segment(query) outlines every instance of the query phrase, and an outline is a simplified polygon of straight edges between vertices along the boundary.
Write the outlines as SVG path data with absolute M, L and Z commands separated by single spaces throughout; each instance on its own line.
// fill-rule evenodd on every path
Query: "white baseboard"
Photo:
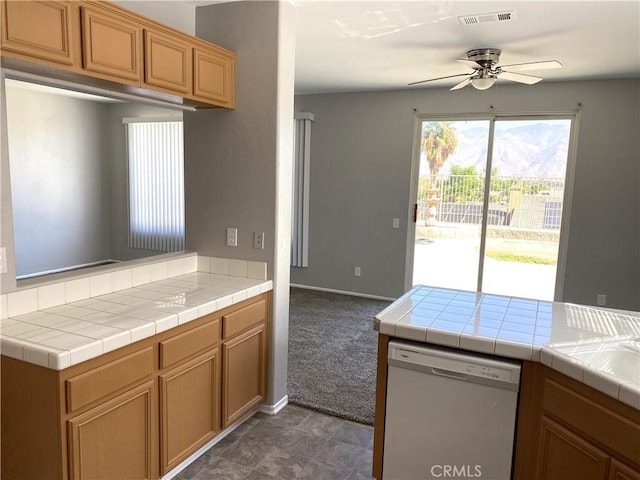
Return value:
M 303 289 L 319 291 L 327 292 L 353 296 L 373 299 L 389 301 L 393 301 L 397 299 L 395 298 L 388 297 L 366 294 L 357 292 L 345 291 L 320 287 L 304 285 L 296 284 L 290 284 L 291 287 L 299 288 Z
M 268 405 L 264 403 L 258 407 L 258 411 L 270 415 L 275 415 L 281 411 L 288 403 L 288 395 L 286 395 L 273 405 Z

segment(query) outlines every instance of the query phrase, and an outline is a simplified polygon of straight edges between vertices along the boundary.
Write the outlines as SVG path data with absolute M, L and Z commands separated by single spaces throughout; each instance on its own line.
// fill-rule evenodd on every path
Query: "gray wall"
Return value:
M 289 220 L 289 202 L 282 207 L 283 194 L 288 200 L 291 189 L 291 141 L 293 137 L 294 11 L 290 4 L 278 2 L 236 2 L 197 8 L 196 33 L 200 37 L 236 52 L 236 108 L 232 111 L 217 109 L 185 112 L 185 146 L 186 240 L 187 248 L 204 255 L 267 262 L 269 278 L 274 280 L 273 298 L 274 302 L 271 336 L 270 388 L 267 404 L 274 405 L 286 396 L 286 389 L 289 269 L 288 264 Z M 238 231 L 238 247 L 225 246 L 225 227 L 236 227 Z M 264 250 L 253 249 L 253 232 L 265 232 Z M 286 254 L 283 260 L 283 244 Z
M 5 90 L 5 77 L 4 72 L 0 69 L 0 245 L 5 248 L 7 269 L 6 273 L 0 273 L 0 292 L 5 293 L 16 289 L 15 268 L 15 251 L 14 247 L 10 175 L 7 135 L 6 99 Z
M 563 301 L 594 305 L 597 293 L 607 293 L 607 306 L 640 310 L 640 141 L 640 81 L 635 79 L 622 80 L 546 83 L 529 86 L 502 84 L 484 92 L 467 89 L 451 92 L 446 89 L 410 89 L 399 91 L 296 96 L 295 111 L 310 111 L 316 116 L 312 126 L 309 268 L 292 268 L 291 283 L 381 296 L 396 297 L 404 292 L 406 240 L 412 153 L 412 139 L 415 114 L 536 113 L 577 111 L 579 102 L 583 105 L 579 134 Z M 401 218 L 401 229 L 392 229 L 392 217 Z M 352 274 L 355 265 L 362 266 L 362 275 L 359 279 Z
M 103 135 L 106 125 L 106 109 L 105 104 L 17 88 L 6 88 L 6 104 L 8 119 L 8 140 L 11 176 L 14 231 L 17 276 L 101 261 L 110 258 L 110 228 L 108 166 L 105 162 Z
M 164 24 L 182 31 L 191 35 L 195 35 L 195 11 L 196 7 L 183 0 L 163 0 L 159 1 L 141 0 L 113 0 L 113 3 Z

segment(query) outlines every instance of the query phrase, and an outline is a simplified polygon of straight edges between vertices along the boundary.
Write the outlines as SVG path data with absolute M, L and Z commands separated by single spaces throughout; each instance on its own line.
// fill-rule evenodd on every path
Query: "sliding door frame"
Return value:
M 489 121 L 489 127 L 483 209 L 488 205 L 491 182 L 491 171 L 493 156 L 495 122 L 502 120 L 548 120 L 567 119 L 571 120 L 565 177 L 565 185 L 563 197 L 563 204 L 554 293 L 554 301 L 562 301 L 563 297 L 571 211 L 581 109 L 574 111 L 515 113 L 488 114 L 484 113 L 470 114 L 416 114 L 414 120 L 411 172 L 407 230 L 405 276 L 405 292 L 412 288 L 414 267 L 416 225 L 414 209 L 417 203 L 422 135 L 422 123 L 437 121 L 473 121 L 480 120 Z M 476 291 L 481 292 L 488 216 L 483 214 L 481 224 L 481 232 L 477 286 Z

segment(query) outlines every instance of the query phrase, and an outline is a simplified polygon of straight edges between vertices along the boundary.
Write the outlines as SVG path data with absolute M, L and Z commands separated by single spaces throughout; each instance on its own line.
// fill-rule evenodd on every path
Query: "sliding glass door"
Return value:
M 537 116 L 533 117 L 496 117 L 469 119 L 421 119 L 419 131 L 419 156 L 416 175 L 415 241 L 413 245 L 413 283 L 549 300 L 554 298 L 572 117 Z

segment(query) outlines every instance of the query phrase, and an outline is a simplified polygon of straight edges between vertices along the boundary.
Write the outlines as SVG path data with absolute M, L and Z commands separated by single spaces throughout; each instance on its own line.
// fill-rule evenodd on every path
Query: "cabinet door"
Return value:
M 218 349 L 216 348 L 160 376 L 161 446 L 161 470 L 163 475 L 220 432 L 220 406 L 219 402 L 220 382 L 220 366 Z
M 182 96 L 191 93 L 192 75 L 192 47 L 188 43 L 155 30 L 144 29 L 144 78 L 145 84 L 166 89 Z
M 263 400 L 266 395 L 266 338 L 265 325 L 262 324 L 223 343 L 223 428 L 227 427 Z
M 612 459 L 611 464 L 609 476 L 609 480 L 640 480 L 640 472 L 639 472 L 620 462 L 615 459 Z
M 70 66 L 73 64 L 73 50 L 71 28 L 71 6 L 69 2 L 37 1 L 8 1 L 2 3 L 3 16 L 1 49 Z
M 207 49 L 200 47 L 194 47 L 194 64 L 193 95 L 202 99 L 224 107 L 234 108 L 234 67 L 235 59 L 233 55 L 221 49 L 217 49 L 214 47 Z
M 95 480 L 132 479 L 150 479 L 156 476 L 156 451 L 157 447 L 155 415 L 155 390 L 153 381 L 150 381 L 110 401 L 96 407 L 68 421 L 70 478 L 74 480 L 89 479 Z
M 542 417 L 541 440 L 538 470 L 538 478 L 546 480 L 564 480 L 572 478 L 584 480 L 606 480 L 610 458 L 607 454 L 565 428 L 546 417 Z
M 117 79 L 135 85 L 141 85 L 141 52 L 140 25 L 134 20 L 124 16 L 118 15 L 92 7 L 83 6 L 81 10 L 82 23 L 83 61 L 83 66 L 86 71 L 92 72 Z

